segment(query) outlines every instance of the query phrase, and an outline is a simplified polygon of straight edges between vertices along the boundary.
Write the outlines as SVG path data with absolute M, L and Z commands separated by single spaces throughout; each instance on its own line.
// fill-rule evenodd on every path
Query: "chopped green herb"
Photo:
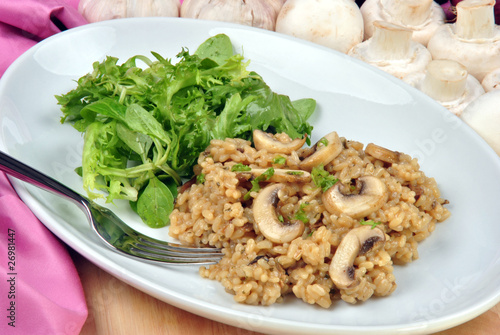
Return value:
M 279 165 L 284 165 L 286 162 L 286 158 L 282 156 L 278 156 L 273 159 L 273 163 Z
M 306 207 L 310 204 L 306 202 L 307 203 L 304 203 L 300 204 L 299 209 L 295 214 L 293 218 L 293 219 L 302 221 L 302 222 L 306 224 L 309 223 L 309 220 L 304 209 Z
M 338 181 L 339 180 L 325 170 L 323 165 L 320 165 L 315 167 L 312 170 L 311 175 L 313 182 L 317 187 L 321 187 L 322 191 L 325 192 L 331 187 L 337 183 Z
M 205 182 L 205 174 L 202 173 L 202 174 L 197 175 L 196 178 L 197 183 L 202 184 Z
M 258 183 L 269 180 L 274 174 L 274 168 L 270 167 L 260 175 L 251 181 L 252 187 L 244 196 L 244 200 L 248 200 L 250 197 L 251 192 L 258 192 L 260 189 L 260 184 Z
M 376 222 L 372 220 L 368 220 L 368 221 L 363 220 L 359 222 L 361 223 L 359 224 L 363 225 L 367 225 L 371 226 L 371 229 L 374 229 L 376 226 L 381 224 L 381 222 Z
M 280 222 L 284 222 L 284 217 L 281 215 L 279 215 L 278 218 Z
M 286 174 L 291 175 L 302 175 L 305 173 L 302 171 L 286 171 Z
M 329 143 L 327 139 L 323 137 L 324 138 L 322 138 L 317 142 L 325 146 L 327 146 Z
M 233 165 L 231 169 L 232 172 L 238 172 L 247 171 L 251 171 L 251 170 L 250 166 L 242 164 L 243 163 L 238 163 L 234 165 Z

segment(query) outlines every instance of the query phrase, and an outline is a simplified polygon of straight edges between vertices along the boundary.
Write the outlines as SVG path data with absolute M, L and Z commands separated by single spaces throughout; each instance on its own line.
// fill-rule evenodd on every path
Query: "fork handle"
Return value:
M 25 164 L 1 151 L 0 152 L 0 170 L 16 178 L 34 185 L 48 191 L 50 191 L 58 195 L 66 197 L 80 204 L 86 203 L 87 201 L 84 197 L 56 180 L 41 172 Z

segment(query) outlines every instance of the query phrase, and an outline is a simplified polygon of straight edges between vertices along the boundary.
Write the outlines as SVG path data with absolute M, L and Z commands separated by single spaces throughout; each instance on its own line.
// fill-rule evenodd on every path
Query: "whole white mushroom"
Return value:
M 374 35 L 369 39 L 356 45 L 349 51 L 348 55 L 364 61 L 400 79 L 414 72 L 423 72 L 428 64 L 432 59 L 428 50 L 421 44 L 412 39 L 412 31 L 404 27 L 384 21 L 374 21 Z
M 500 107 L 500 90 L 493 90 L 482 95 L 467 106 L 461 116 L 461 118 L 483 138 L 495 151 L 500 156 Z
M 500 89 L 500 68 L 497 68 L 487 74 L 486 74 L 481 83 L 486 92 L 497 89 Z
M 473 101 L 486 92 L 479 81 L 467 72 L 465 66 L 453 60 L 432 60 L 428 65 L 425 72 L 414 73 L 407 76 L 402 80 L 425 93 L 442 105 L 455 115 L 460 116 L 465 108 Z
M 458 3 L 456 7 L 457 11 L 457 19 L 455 23 L 451 24 L 446 24 L 440 27 L 431 38 L 427 46 L 432 55 L 433 59 L 452 59 L 466 66 L 468 72 L 480 81 L 482 81 L 486 74 L 495 69 L 500 67 L 500 27 L 495 25 L 494 10 L 495 0 L 465 0 Z
M 363 19 L 359 8 L 353 0 L 287 0 L 283 6 L 278 16 L 276 23 L 276 31 L 285 34 L 300 38 L 306 40 L 346 53 L 355 45 L 361 42 L 364 34 Z
M 413 31 L 412 38 L 425 46 L 438 27 L 444 24 L 445 14 L 441 6 L 437 3 L 431 0 L 366 0 L 362 5 L 360 10 L 363 16 L 365 36 L 365 40 L 371 37 L 374 31 L 373 23 L 376 21 L 384 21 L 399 25 L 409 29 Z

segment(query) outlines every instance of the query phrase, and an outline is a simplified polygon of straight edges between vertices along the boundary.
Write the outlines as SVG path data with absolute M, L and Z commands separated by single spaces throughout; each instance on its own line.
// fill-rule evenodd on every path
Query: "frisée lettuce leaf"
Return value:
M 108 56 L 101 62 L 93 63 L 93 71 L 77 80 L 77 87 L 67 93 L 55 96 L 62 112 L 61 123 L 71 123 L 73 127 L 84 134 L 84 144 L 81 171 L 84 187 L 90 199 L 105 198 L 108 203 L 118 199 L 128 200 L 146 224 L 152 227 L 161 227 L 169 224 L 168 215 L 173 208 L 175 186 L 181 185 L 182 181 L 193 177 L 193 167 L 196 163 L 199 155 L 209 144 L 212 139 L 239 138 L 251 140 L 253 129 L 259 129 L 270 132 L 284 132 L 294 139 L 311 133 L 312 127 L 307 121 L 317 107 L 314 99 L 304 99 L 293 101 L 287 96 L 273 92 L 260 75 L 247 69 L 249 62 L 240 54 L 234 53 L 232 44 L 228 36 L 220 34 L 207 39 L 192 55 L 185 47 L 178 53 L 175 60 L 165 58 L 155 52 L 151 52 L 153 58 L 137 54 L 119 65 L 118 58 Z

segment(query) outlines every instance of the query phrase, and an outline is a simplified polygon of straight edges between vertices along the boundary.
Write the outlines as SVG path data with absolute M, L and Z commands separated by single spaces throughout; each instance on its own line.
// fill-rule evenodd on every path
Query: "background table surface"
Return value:
M 130 286 L 104 271 L 74 251 L 69 250 L 81 279 L 89 311 L 89 315 L 80 335 L 122 334 L 177 335 L 261 335 L 263 334 L 234 327 L 204 318 L 177 308 L 150 296 Z M 476 318 L 457 327 L 438 333 L 440 335 L 495 335 L 499 333 L 500 325 L 500 303 L 493 308 Z

